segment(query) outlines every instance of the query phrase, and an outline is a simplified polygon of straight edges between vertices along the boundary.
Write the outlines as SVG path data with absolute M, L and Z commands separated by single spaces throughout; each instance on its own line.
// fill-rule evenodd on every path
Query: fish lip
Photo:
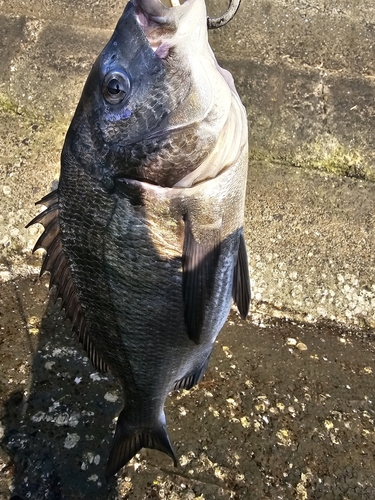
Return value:
M 190 4 L 193 4 L 195 0 L 185 0 L 183 4 L 172 6 L 167 6 L 162 3 L 161 0 L 131 0 L 134 6 L 135 10 L 140 10 L 149 16 L 149 18 L 155 21 L 159 18 L 164 19 L 170 15 L 178 11 L 182 11 L 189 8 Z
M 130 3 L 133 7 L 135 21 L 142 29 L 147 39 L 150 46 L 158 57 L 162 60 L 167 59 L 172 48 L 174 48 L 187 38 L 192 24 L 200 26 L 201 22 L 206 29 L 206 9 L 204 0 L 186 0 L 180 5 L 165 6 L 160 0 L 130 0 Z
M 138 24 L 143 28 L 148 25 L 150 21 L 156 24 L 161 25 L 166 25 L 168 22 L 168 18 L 165 16 L 156 16 L 148 13 L 141 8 L 137 6 L 135 8 L 135 14 Z M 146 22 L 144 21 L 143 16 L 146 20 Z
M 195 0 L 185 0 L 184 4 L 169 7 L 164 5 L 160 0 L 130 0 L 133 5 L 137 21 L 143 29 L 149 22 L 159 25 L 177 25 L 178 18 L 191 8 Z M 145 19 L 142 18 L 143 15 Z

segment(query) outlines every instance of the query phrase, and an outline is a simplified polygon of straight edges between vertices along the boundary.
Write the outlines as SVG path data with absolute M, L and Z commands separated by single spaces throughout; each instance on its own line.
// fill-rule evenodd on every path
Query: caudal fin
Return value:
M 107 479 L 114 475 L 117 472 L 137 453 L 143 448 L 149 448 L 158 450 L 163 452 L 172 458 L 175 468 L 178 462 L 171 444 L 167 431 L 165 422 L 163 417 L 153 429 L 143 429 L 135 428 L 126 422 L 126 414 L 123 410 L 120 414 L 118 420 L 113 444 L 105 470 L 105 475 Z

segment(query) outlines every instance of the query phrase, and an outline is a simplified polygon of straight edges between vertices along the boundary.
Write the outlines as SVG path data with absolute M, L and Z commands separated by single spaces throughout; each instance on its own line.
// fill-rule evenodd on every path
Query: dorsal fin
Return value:
M 46 254 L 41 268 L 40 277 L 46 272 L 50 272 L 50 288 L 55 285 L 56 289 L 56 298 L 62 298 L 62 308 L 65 309 L 65 314 L 72 324 L 72 328 L 76 333 L 79 339 L 87 353 L 89 358 L 96 369 L 102 371 L 107 371 L 107 367 L 102 358 L 98 355 L 90 338 L 84 315 L 70 271 L 66 257 L 63 249 L 58 212 L 58 190 L 52 192 L 40 200 L 37 204 L 47 205 L 46 210 L 37 215 L 26 227 L 38 223 L 44 225 L 44 231 L 34 246 L 33 252 L 41 248 L 46 249 Z

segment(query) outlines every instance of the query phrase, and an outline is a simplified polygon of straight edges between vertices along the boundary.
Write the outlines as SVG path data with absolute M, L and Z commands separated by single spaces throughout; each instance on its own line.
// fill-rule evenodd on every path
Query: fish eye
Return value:
M 120 103 L 129 95 L 130 91 L 130 81 L 129 77 L 126 72 L 118 70 L 108 72 L 104 78 L 103 83 L 102 89 L 103 95 L 107 102 L 111 104 L 116 104 Z

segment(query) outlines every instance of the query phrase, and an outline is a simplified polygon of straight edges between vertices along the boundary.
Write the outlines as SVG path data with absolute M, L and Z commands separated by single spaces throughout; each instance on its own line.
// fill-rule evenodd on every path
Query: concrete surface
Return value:
M 370 0 L 352 2 L 341 0 L 326 2 L 322 0 L 304 1 L 296 0 L 243 2 L 241 14 L 224 30 L 212 34 L 213 44 L 223 64 L 232 66 L 249 114 L 251 149 L 253 156 L 267 159 L 278 158 L 296 166 L 315 168 L 375 180 L 374 137 L 375 59 L 375 4 Z
M 293 318 L 311 322 L 317 319 L 325 319 L 344 324 L 374 329 L 375 325 L 375 184 L 356 179 L 335 176 L 297 169 L 284 165 L 274 165 L 265 169 L 264 164 L 252 163 L 249 172 L 246 217 L 246 237 L 250 258 L 250 268 L 254 297 L 254 310 L 273 316 Z
M 124 5 L 110 0 L 91 2 L 84 0 L 0 0 L 0 357 L 2 369 L 0 389 L 3 449 L 0 455 L 0 498 L 9 499 L 11 492 L 34 499 L 112 498 L 223 499 L 371 499 L 375 498 L 373 379 L 375 312 L 375 181 L 374 140 L 375 64 L 375 7 L 372 0 L 323 2 L 244 0 L 238 16 L 230 25 L 209 35 L 220 63 L 232 71 L 249 115 L 250 155 L 245 228 L 253 292 L 252 323 L 241 324 L 233 317 L 220 338 L 208 376 L 193 393 L 173 396 L 168 411 L 174 441 L 182 458 L 177 472 L 158 454 L 142 453 L 114 484 L 104 485 L 101 471 L 118 407 L 118 389 L 113 380 L 98 380 L 55 308 L 47 309 L 46 279 L 37 281 L 41 258 L 30 253 L 40 229 L 23 227 L 38 212 L 33 203 L 50 191 L 58 176 L 61 145 L 92 62 L 108 39 Z M 218 14 L 227 3 L 223 0 L 207 0 L 210 13 Z M 263 329 L 274 317 L 289 320 Z M 318 325 L 292 325 L 295 320 Z M 299 342 L 308 346 L 306 351 L 296 348 Z
M 200 384 L 191 391 L 176 392 L 167 399 L 166 414 L 170 435 L 179 458 L 179 466 L 174 468 L 169 457 L 153 450 L 143 450 L 108 485 L 104 478 L 104 470 L 114 430 L 115 420 L 122 406 L 121 390 L 112 377 L 96 373 L 62 317 L 58 306 L 48 305 L 47 280 L 30 276 L 0 285 L 0 307 L 3 312 L 1 333 L 0 370 L 1 445 L 0 450 L 0 500 L 194 500 L 373 500 L 375 496 L 375 438 L 374 361 L 375 345 L 372 337 L 325 326 L 295 324 L 287 321 L 255 324 L 239 321 L 237 316 L 231 315 L 216 344 L 208 371 Z
M 253 311 L 311 321 L 326 319 L 367 328 L 375 328 L 375 206 L 375 186 L 373 182 L 374 98 L 373 76 L 374 62 L 372 22 L 375 18 L 372 2 L 351 6 L 344 2 L 336 2 L 328 8 L 317 0 L 309 4 L 298 2 L 244 2 L 238 15 L 228 26 L 211 34 L 212 45 L 220 61 L 233 72 L 240 93 L 248 109 L 250 137 L 249 187 L 246 214 L 246 231 L 254 296 Z M 58 177 L 60 153 L 63 139 L 93 60 L 106 42 L 123 7 L 121 3 L 50 0 L 37 0 L 32 3 L 15 0 L 0 3 L 0 180 L 0 243 L 3 255 L 12 265 L 16 274 L 37 273 L 36 268 L 29 268 L 30 253 L 39 228 L 23 229 L 35 213 L 34 202 L 48 192 Z M 208 7 L 213 16 L 225 8 L 225 1 L 209 1 Z M 3 262 L 2 279 L 10 279 Z

